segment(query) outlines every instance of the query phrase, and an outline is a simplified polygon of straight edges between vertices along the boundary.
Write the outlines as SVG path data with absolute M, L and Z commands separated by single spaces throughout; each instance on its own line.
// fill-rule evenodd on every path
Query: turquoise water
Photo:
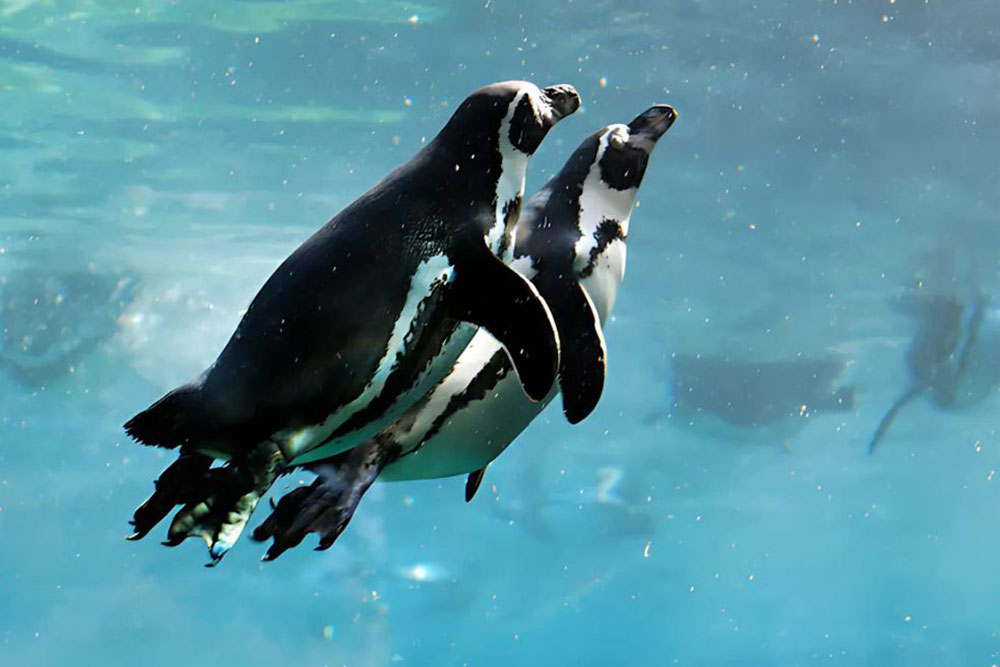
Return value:
M 6 310 L 0 376 L 0 664 L 493 665 L 523 664 L 750 665 L 992 665 L 1000 662 L 997 562 L 1000 446 L 997 393 L 963 410 L 942 410 L 920 398 L 903 411 L 874 457 L 867 442 L 885 410 L 908 384 L 905 355 L 914 325 L 889 304 L 917 276 L 945 283 L 973 280 L 984 293 L 1000 292 L 997 166 L 1000 130 L 1000 5 L 984 2 L 460 2 L 417 5 L 397 2 L 0 0 L 0 270 L 7 299 L 43 295 L 37 311 Z M 375 485 L 332 550 L 294 549 L 273 563 L 259 563 L 264 547 L 243 539 L 217 568 L 206 570 L 203 544 L 161 548 L 162 525 L 141 542 L 125 542 L 128 518 L 172 455 L 128 442 L 120 426 L 129 416 L 212 362 L 262 281 L 309 234 L 436 133 L 460 100 L 482 84 L 512 78 L 577 86 L 585 107 L 553 130 L 529 165 L 528 192 L 536 190 L 585 135 L 610 122 L 626 122 L 653 103 L 672 103 L 681 116 L 654 153 L 631 223 L 628 273 L 607 334 L 609 378 L 600 407 L 574 428 L 551 406 L 489 470 L 481 493 L 466 506 L 462 478 Z M 854 410 L 813 414 L 789 437 L 751 429 L 724 435 L 688 425 L 671 410 L 671 355 L 684 353 L 757 360 L 840 354 L 858 398 Z M 69 271 L 135 277 L 139 284 L 121 303 L 98 287 L 78 298 Z M 20 353 L 12 333 L 25 327 L 56 342 Z M 55 276 L 56 287 L 31 282 L 31 275 Z

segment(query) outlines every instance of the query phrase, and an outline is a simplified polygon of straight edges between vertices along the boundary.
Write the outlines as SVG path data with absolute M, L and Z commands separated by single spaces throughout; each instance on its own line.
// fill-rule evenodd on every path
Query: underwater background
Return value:
M 901 294 L 1000 295 L 1000 238 L 997 155 L 1000 148 L 1000 3 L 929 0 L 472 2 L 165 0 L 0 0 L 0 607 L 0 665 L 385 665 L 629 664 L 642 665 L 994 665 L 1000 662 L 999 396 L 995 388 L 962 410 L 938 406 L 923 395 L 902 410 L 873 456 L 868 443 L 883 414 L 912 381 L 906 358 L 916 326 L 897 306 Z M 349 528 L 329 552 L 295 549 L 276 562 L 260 563 L 264 547 L 245 539 L 213 570 L 196 540 L 168 550 L 152 539 L 126 543 L 129 517 L 173 454 L 129 442 L 120 424 L 168 389 L 196 375 L 213 360 L 261 283 L 303 239 L 433 136 L 465 95 L 490 82 L 513 78 L 575 85 L 584 107 L 552 131 L 529 165 L 527 193 L 535 192 L 587 134 L 664 102 L 681 116 L 653 154 L 632 218 L 627 275 L 608 325 L 609 378 L 598 410 L 574 427 L 551 405 L 492 466 L 474 502 L 463 503 L 463 478 L 378 484 L 367 494 Z M 719 431 L 679 412 L 674 361 L 683 354 L 743 361 L 837 359 L 854 401 L 835 410 L 786 409 L 771 429 L 754 421 L 790 390 L 781 373 L 746 398 L 751 423 Z M 966 346 L 985 345 L 986 334 L 962 319 L 954 333 Z M 719 386 L 740 381 L 721 373 L 699 380 Z M 275 485 L 279 495 L 299 481 L 293 475 Z

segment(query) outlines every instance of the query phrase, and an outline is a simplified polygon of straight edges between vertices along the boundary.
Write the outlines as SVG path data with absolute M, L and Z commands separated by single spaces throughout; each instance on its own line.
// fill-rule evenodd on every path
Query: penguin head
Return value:
M 606 145 L 606 149 L 598 153 L 601 181 L 614 190 L 622 190 L 637 189 L 643 178 L 650 154 L 661 136 L 671 127 L 677 116 L 676 111 L 668 105 L 655 105 L 642 113 L 626 125 L 621 124 L 608 126 L 599 133 L 598 143 L 602 146 Z
M 656 105 L 645 111 L 628 124 L 611 124 L 593 133 L 583 141 L 556 175 L 524 205 L 517 228 L 516 256 L 530 256 L 535 267 L 546 257 L 572 253 L 576 271 L 588 271 L 597 257 L 590 252 L 603 249 L 602 238 L 610 234 L 624 238 L 635 197 L 644 176 L 649 156 L 657 141 L 671 126 L 677 115 L 672 106 Z
M 575 112 L 580 107 L 580 97 L 574 88 L 566 83 L 541 89 L 532 83 L 524 81 L 506 81 L 488 85 L 476 91 L 466 98 L 453 115 L 442 134 L 454 142 L 467 146 L 480 144 L 484 135 L 499 135 L 500 150 L 514 149 L 528 157 L 534 153 L 547 133 L 558 121 Z
M 529 156 L 535 152 L 551 127 L 560 120 L 573 113 L 579 108 L 581 101 L 579 95 L 573 87 L 567 84 L 560 84 L 540 89 L 528 82 L 516 81 L 501 84 L 517 90 L 511 103 L 513 109 L 509 119 L 506 138 L 513 148 Z

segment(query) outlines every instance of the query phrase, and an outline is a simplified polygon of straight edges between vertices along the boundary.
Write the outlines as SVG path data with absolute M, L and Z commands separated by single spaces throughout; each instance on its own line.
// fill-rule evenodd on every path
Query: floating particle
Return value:
M 814 33 L 811 37 L 811 39 L 814 43 L 818 43 L 820 41 L 820 37 L 819 35 Z
M 330 640 L 332 639 L 335 633 L 335 628 L 331 625 L 325 625 L 322 629 L 322 634 L 325 639 Z
M 403 102 L 404 106 L 408 106 L 406 107 L 412 106 L 413 102 L 412 98 L 408 96 L 404 96 L 403 98 Z
M 414 25 L 418 23 L 420 19 L 418 15 L 415 14 L 410 16 L 407 20 L 407 22 Z
M 602 76 L 598 79 L 598 84 L 601 88 L 606 87 L 608 82 L 607 81 L 606 77 Z

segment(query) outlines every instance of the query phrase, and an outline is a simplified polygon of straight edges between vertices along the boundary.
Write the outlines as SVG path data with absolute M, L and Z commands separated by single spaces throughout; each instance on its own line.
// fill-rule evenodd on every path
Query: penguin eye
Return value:
M 619 150 L 623 148 L 627 142 L 627 138 L 624 137 L 619 133 L 616 132 L 611 135 L 609 139 L 609 143 L 610 147 L 614 149 Z

